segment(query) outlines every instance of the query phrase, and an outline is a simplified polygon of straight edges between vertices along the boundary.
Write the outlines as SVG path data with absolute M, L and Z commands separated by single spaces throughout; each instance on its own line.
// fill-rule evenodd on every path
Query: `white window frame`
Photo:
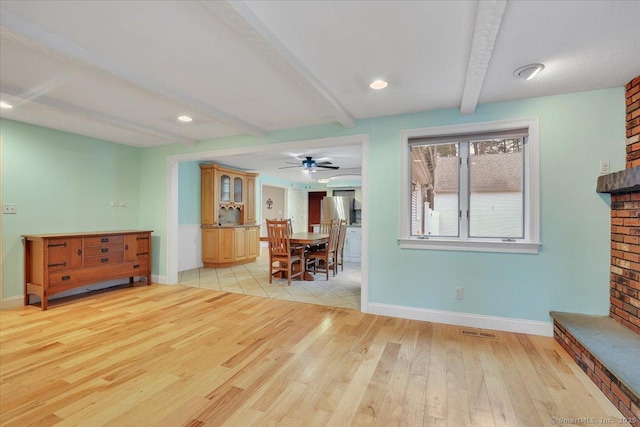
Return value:
M 494 252 L 537 254 L 540 248 L 540 187 L 539 118 L 520 119 L 422 128 L 401 131 L 400 146 L 401 157 L 400 210 L 399 232 L 398 245 L 404 249 L 442 250 L 459 251 Z M 410 139 L 418 138 L 503 131 L 520 128 L 528 128 L 527 142 L 523 145 L 524 155 L 524 238 L 513 241 L 506 241 L 502 239 L 485 239 L 458 237 L 432 237 L 422 238 L 411 235 L 411 160 L 409 143 Z M 459 179 L 465 179 L 464 175 Z

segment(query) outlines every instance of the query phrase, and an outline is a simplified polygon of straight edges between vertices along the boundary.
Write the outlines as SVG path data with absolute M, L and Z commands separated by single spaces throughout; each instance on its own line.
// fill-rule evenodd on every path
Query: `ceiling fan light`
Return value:
M 526 65 L 515 70 L 513 74 L 516 77 L 522 78 L 526 80 L 531 80 L 540 72 L 545 68 L 543 64 L 535 63 L 537 64 L 532 64 Z

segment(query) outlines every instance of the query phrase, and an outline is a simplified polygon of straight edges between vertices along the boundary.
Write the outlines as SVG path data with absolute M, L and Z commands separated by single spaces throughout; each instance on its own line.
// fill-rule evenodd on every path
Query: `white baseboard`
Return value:
M 151 275 L 153 276 L 151 277 L 152 283 L 159 284 L 168 284 L 166 276 Z
M 11 309 L 19 307 L 23 305 L 24 303 L 24 296 L 20 295 L 21 296 L 17 296 L 6 298 L 2 300 L 0 309 L 3 310 Z
M 520 333 L 552 337 L 553 335 L 553 324 L 549 322 L 537 321 L 482 315 L 426 309 L 394 305 L 377 303 L 368 303 L 368 313 L 393 317 L 470 327 L 508 332 Z

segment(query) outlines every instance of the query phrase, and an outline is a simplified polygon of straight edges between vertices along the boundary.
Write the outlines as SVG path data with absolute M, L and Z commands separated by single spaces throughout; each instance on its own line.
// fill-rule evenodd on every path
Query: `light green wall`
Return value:
M 139 181 L 139 226 L 154 229 L 154 274 L 166 275 L 166 178 L 167 156 L 171 155 L 291 141 L 359 134 L 369 134 L 368 177 L 369 198 L 366 207 L 369 229 L 369 267 L 369 301 L 421 308 L 546 321 L 550 310 L 605 314 L 608 309 L 609 229 L 609 196 L 594 193 L 600 160 L 610 160 L 612 171 L 623 169 L 625 152 L 624 88 L 604 90 L 482 105 L 473 115 L 460 115 L 457 109 L 426 112 L 357 121 L 355 128 L 345 129 L 336 124 L 273 132 L 265 138 L 242 136 L 201 142 L 194 147 L 176 145 L 129 151 L 139 156 L 139 174 L 128 178 Z M 537 255 L 497 254 L 487 253 L 403 250 L 397 246 L 399 209 L 399 134 L 402 129 L 529 117 L 540 117 L 542 251 Z M 39 152 L 50 134 L 69 135 L 41 130 L 43 140 L 36 145 L 37 149 L 6 152 L 8 139 L 5 135 L 5 177 L 12 176 L 11 185 L 17 187 L 11 195 L 5 183 L 4 201 L 10 202 L 13 194 L 30 191 L 26 181 L 27 171 L 9 174 L 7 169 L 16 156 L 27 156 L 23 162 L 30 165 L 39 158 L 49 160 Z M 5 249 L 13 262 L 21 267 L 21 259 L 12 246 L 21 246 L 14 237 L 22 232 L 51 231 L 51 223 L 35 226 L 35 220 L 29 221 L 10 237 L 8 231 L 13 226 L 4 215 Z M 70 151 L 88 153 L 93 158 L 120 159 L 114 152 L 104 157 L 103 152 L 114 146 L 127 153 L 127 148 L 113 144 L 94 142 L 87 148 L 75 144 Z M 103 196 L 75 194 L 80 218 L 85 211 L 105 212 L 92 204 L 104 203 Z M 52 181 L 80 179 L 85 169 L 92 171 L 92 166 L 78 165 L 66 171 L 56 171 L 64 178 L 54 177 Z M 115 219 L 97 216 L 94 228 L 104 229 Z M 453 287 L 465 287 L 465 300 L 453 300 Z M 17 208 L 49 195 L 39 194 L 35 197 L 24 195 Z M 103 181 L 110 182 L 117 178 L 114 170 Z M 19 288 L 11 287 L 13 293 L 5 292 L 5 297 L 19 294 Z M 21 273 L 12 268 L 11 278 L 21 277 Z M 75 231 L 89 224 L 74 224 Z M 73 137 L 82 142 L 88 138 Z
M 199 162 L 195 161 L 179 162 L 178 180 L 179 184 L 178 193 L 178 224 L 191 225 L 196 224 L 200 224 L 200 217 L 201 213 L 200 209 L 201 185 Z
M 0 129 L 3 139 L 4 164 L 2 176 L 3 203 L 17 203 L 17 215 L 3 215 L 2 243 L 3 247 L 2 272 L 4 298 L 23 294 L 23 249 L 21 234 L 33 234 L 130 229 L 139 228 L 140 208 L 140 149 L 8 120 L 0 120 Z M 116 202 L 117 207 L 111 207 L 111 202 Z M 126 206 L 120 207 L 121 201 Z
M 164 241 L 166 225 L 166 192 L 159 183 L 165 183 L 165 165 L 167 155 L 356 134 L 368 134 L 370 141 L 368 164 L 369 201 L 366 210 L 369 222 L 369 273 L 370 301 L 404 306 L 545 321 L 549 321 L 548 310 L 558 310 L 603 314 L 608 310 L 609 229 L 609 197 L 594 193 L 599 161 L 605 159 L 610 160 L 612 170 L 624 169 L 624 88 L 613 89 L 480 105 L 474 115 L 460 115 L 457 109 L 444 110 L 362 120 L 358 120 L 355 128 L 345 129 L 335 124 L 274 132 L 261 139 L 243 136 L 201 142 L 194 147 L 172 146 L 146 149 L 141 161 L 142 215 L 160 233 L 161 247 L 156 253 L 165 253 Z M 530 255 L 408 250 L 401 250 L 397 244 L 400 170 L 399 133 L 404 129 L 530 117 L 540 117 L 542 249 L 539 255 Z M 453 300 L 453 287 L 465 287 L 465 300 Z M 166 270 L 166 260 L 160 259 L 156 267 L 162 275 Z

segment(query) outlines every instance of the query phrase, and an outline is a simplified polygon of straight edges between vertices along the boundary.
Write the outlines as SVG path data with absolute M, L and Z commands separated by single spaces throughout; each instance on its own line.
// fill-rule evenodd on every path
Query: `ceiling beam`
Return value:
M 506 6 L 506 0 L 480 0 L 477 6 L 477 10 L 465 82 L 460 108 L 461 114 L 470 114 L 474 113 L 477 105 L 494 46 Z
M 26 91 L 11 87 L 3 86 L 2 93 L 16 99 L 20 102 L 29 102 L 44 106 L 54 110 L 91 120 L 95 122 L 112 126 L 125 130 L 132 131 L 183 144 L 187 146 L 196 146 L 195 140 L 169 132 L 146 126 L 136 122 L 124 119 L 56 99 L 46 95 L 40 91 Z
M 290 80 L 298 83 L 308 90 L 316 100 L 329 107 L 337 121 L 345 128 L 355 127 L 355 119 L 322 84 L 267 26 L 258 18 L 244 1 L 201 1 L 202 5 L 224 22 L 237 33 L 249 44 L 266 54 L 270 58 L 289 76 Z
M 258 127 L 166 85 L 121 64 L 100 55 L 75 43 L 36 25 L 18 16 L 2 10 L 0 16 L 3 37 L 7 36 L 29 48 L 35 43 L 50 53 L 70 58 L 82 64 L 104 72 L 111 77 L 125 82 L 156 96 L 160 96 L 173 102 L 189 107 L 200 115 L 209 119 L 225 123 L 251 135 L 261 137 L 266 136 L 267 132 Z

